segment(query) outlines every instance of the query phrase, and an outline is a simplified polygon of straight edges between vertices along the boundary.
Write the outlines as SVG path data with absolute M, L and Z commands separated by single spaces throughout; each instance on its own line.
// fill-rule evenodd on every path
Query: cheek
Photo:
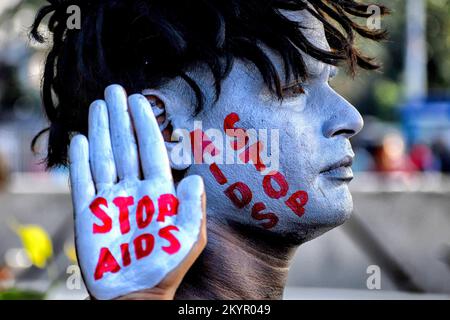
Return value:
M 263 175 L 255 169 L 254 165 L 222 165 L 212 164 L 207 167 L 203 165 L 202 174 L 205 178 L 205 183 L 208 187 L 208 197 L 210 208 L 217 210 L 221 213 L 225 212 L 228 218 L 237 221 L 243 221 L 247 224 L 253 224 L 261 227 L 265 229 L 272 229 L 278 226 L 281 219 L 287 217 L 291 220 L 301 221 L 307 213 L 307 207 L 309 200 L 309 195 L 307 191 L 303 189 L 294 189 L 293 186 L 282 172 L 274 172 L 270 175 Z
M 321 178 L 320 171 L 323 166 L 330 161 L 330 149 L 325 148 L 321 136 L 317 131 L 316 127 L 311 125 L 296 129 L 292 128 L 281 143 L 280 164 L 281 170 L 288 179 L 290 186 L 294 190 L 304 190 L 308 193 L 309 199 L 306 208 L 305 215 L 299 220 L 292 220 L 290 219 L 286 222 L 285 229 L 292 228 L 288 223 L 297 223 L 304 226 L 306 225 L 330 227 L 339 225 L 347 219 L 352 210 L 352 200 L 347 185 L 341 185 L 339 186 Z
M 216 157 L 214 161 L 195 165 L 190 169 L 189 174 L 199 174 L 204 177 L 208 195 L 208 206 L 214 211 L 226 212 L 227 218 L 257 225 L 265 229 L 274 229 L 279 223 L 281 215 L 289 215 L 292 219 L 301 220 L 307 213 L 307 207 L 309 196 L 307 190 L 295 188 L 296 183 L 292 183 L 278 165 L 275 170 L 268 170 L 268 164 L 264 153 L 267 149 L 266 142 L 247 136 L 249 130 L 239 126 L 241 118 L 238 113 L 229 113 L 223 121 L 223 131 L 226 137 L 224 144 L 225 148 L 219 151 L 208 138 L 207 132 L 196 135 L 202 138 L 201 141 L 195 141 L 194 145 L 199 146 L 204 161 L 205 154 L 214 150 L 215 155 L 226 152 L 232 152 L 237 163 L 223 164 L 223 158 Z M 297 167 L 294 160 L 291 167 Z
M 293 187 L 298 188 L 310 189 L 314 187 L 321 165 L 321 157 L 323 157 L 320 146 L 320 139 L 316 128 L 312 122 L 307 123 L 304 116 L 293 116 L 290 120 L 286 122 L 282 130 L 280 130 L 280 142 L 279 146 L 280 150 L 280 169 L 287 177 Z

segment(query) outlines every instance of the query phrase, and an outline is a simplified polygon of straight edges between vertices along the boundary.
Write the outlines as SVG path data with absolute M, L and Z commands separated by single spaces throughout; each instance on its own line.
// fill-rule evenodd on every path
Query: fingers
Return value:
M 91 168 L 93 177 L 97 191 L 101 190 L 110 186 L 116 182 L 117 176 L 112 147 L 110 135 L 108 111 L 105 101 L 97 100 L 91 104 L 89 111 L 89 151 Z
M 111 85 L 105 89 L 105 98 L 108 108 L 110 127 L 110 132 L 112 147 L 117 173 L 120 179 L 137 179 L 139 176 L 139 166 L 136 142 L 130 117 L 128 111 L 127 98 L 125 90 L 120 85 Z
M 82 135 L 73 136 L 69 149 L 70 173 L 70 178 L 72 193 L 72 200 L 76 214 L 82 212 L 90 203 L 95 195 L 95 190 L 89 163 L 89 146 L 87 138 Z
M 200 176 L 193 175 L 185 178 L 180 182 L 177 188 L 177 197 L 179 200 L 179 204 L 176 224 L 191 234 L 198 231 L 198 222 L 201 218 L 201 227 L 199 236 L 199 240 L 206 241 L 206 198 L 203 180 Z
M 204 186 L 202 178 L 198 176 L 189 176 L 181 181 L 177 189 L 177 196 L 180 201 L 178 209 L 177 220 L 176 224 L 186 232 L 191 233 L 198 233 L 198 237 L 196 242 L 186 257 L 177 268 L 167 275 L 165 279 L 157 286 L 165 292 L 168 292 L 170 297 L 174 295 L 185 275 L 189 270 L 205 248 L 207 242 L 206 225 L 206 195 L 204 190 Z M 198 231 L 198 219 L 202 219 L 200 229 Z
M 136 94 L 129 97 L 129 106 L 136 131 L 139 147 L 140 158 L 143 174 L 145 179 L 160 177 L 167 181 L 172 181 L 171 171 L 168 156 L 159 126 L 148 101 L 143 95 Z

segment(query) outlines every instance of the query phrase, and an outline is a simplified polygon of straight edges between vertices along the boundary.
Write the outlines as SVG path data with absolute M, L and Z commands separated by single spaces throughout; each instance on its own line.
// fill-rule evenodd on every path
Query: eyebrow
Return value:
M 314 70 L 314 72 L 310 72 L 308 73 L 308 77 L 311 79 L 315 79 L 324 77 L 325 73 L 329 72 L 328 73 L 328 78 L 330 79 L 334 77 L 338 74 L 338 68 L 335 66 L 324 63 L 321 63 L 322 67 L 320 67 L 320 71 L 318 70 Z
M 337 76 L 338 72 L 339 72 L 339 68 L 335 66 L 331 65 L 325 65 L 325 66 L 321 72 L 319 74 L 315 73 L 310 73 L 308 76 L 313 79 L 321 77 L 320 76 L 320 74 L 323 74 L 327 69 L 328 67 L 329 73 L 329 79 L 332 79 Z M 296 85 L 301 84 L 301 81 L 294 81 L 284 85 L 283 88 L 289 88 Z

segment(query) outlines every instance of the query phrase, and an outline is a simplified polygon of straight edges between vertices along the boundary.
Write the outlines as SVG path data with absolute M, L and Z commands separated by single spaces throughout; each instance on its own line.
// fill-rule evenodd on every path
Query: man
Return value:
M 348 184 L 353 177 L 351 169 L 353 154 L 349 140 L 362 129 L 363 122 L 359 113 L 330 87 L 328 82 L 336 73 L 336 66 L 345 63 L 352 74 L 358 67 L 375 70 L 377 65 L 354 48 L 355 34 L 378 41 L 386 35 L 380 30 L 370 30 L 354 21 L 371 16 L 369 6 L 355 1 L 249 0 L 149 1 L 53 1 L 38 13 L 32 33 L 36 40 L 43 40 L 37 30 L 42 20 L 50 12 L 49 29 L 53 35 L 52 49 L 47 58 L 43 86 L 44 107 L 50 121 L 48 156 L 48 167 L 66 164 L 69 156 L 78 256 L 87 287 L 93 298 L 156 299 L 189 298 L 236 299 L 278 299 L 282 297 L 290 261 L 298 246 L 343 223 L 353 210 Z M 78 4 L 82 14 L 81 30 L 68 30 L 66 24 L 68 5 Z M 176 161 L 176 142 L 185 143 L 191 137 L 195 161 Z M 265 130 L 278 138 L 269 142 L 249 134 L 250 130 Z M 218 161 L 229 145 L 237 161 Z M 222 130 L 225 141 L 207 136 L 210 129 Z M 263 157 L 263 151 L 278 158 Z

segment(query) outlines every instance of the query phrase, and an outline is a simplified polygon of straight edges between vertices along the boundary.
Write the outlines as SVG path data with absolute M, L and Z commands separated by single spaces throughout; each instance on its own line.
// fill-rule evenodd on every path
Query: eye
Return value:
M 303 85 L 299 83 L 292 85 L 282 89 L 283 96 L 287 98 L 294 97 L 304 94 L 305 94 L 305 91 Z

